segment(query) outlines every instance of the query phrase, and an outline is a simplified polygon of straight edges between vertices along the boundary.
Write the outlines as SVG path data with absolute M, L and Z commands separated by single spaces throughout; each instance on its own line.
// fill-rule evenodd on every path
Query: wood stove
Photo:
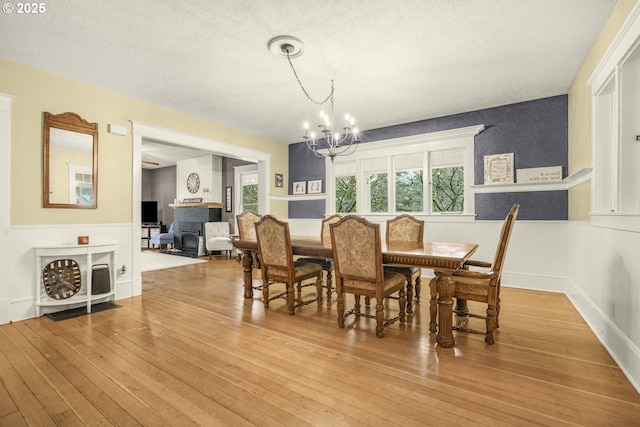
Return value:
M 198 253 L 200 238 L 203 234 L 202 232 L 203 224 L 199 222 L 191 222 L 185 221 L 179 223 L 179 235 L 180 249 L 184 255 L 192 257 L 197 257 Z

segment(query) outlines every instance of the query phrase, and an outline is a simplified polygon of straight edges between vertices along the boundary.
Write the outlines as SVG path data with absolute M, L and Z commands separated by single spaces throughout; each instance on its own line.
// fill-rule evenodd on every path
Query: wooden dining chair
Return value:
M 269 307 L 269 302 L 277 298 L 286 297 L 289 314 L 293 315 L 296 307 L 317 301 L 320 306 L 322 302 L 322 276 L 323 270 L 321 266 L 317 264 L 294 260 L 288 223 L 280 220 L 271 215 L 265 215 L 254 224 L 261 264 L 263 300 L 265 308 Z M 302 300 L 302 288 L 316 285 L 316 294 L 314 299 Z M 277 283 L 285 283 L 285 290 L 275 295 L 270 295 L 270 287 Z M 302 284 L 304 280 L 315 279 L 313 283 Z
M 399 319 L 400 323 L 405 323 L 406 319 L 405 310 L 406 303 L 405 294 L 405 285 L 406 279 L 404 275 L 383 268 L 380 232 L 379 225 L 370 222 L 364 218 L 356 215 L 349 215 L 330 225 L 331 240 L 336 278 L 338 325 L 342 329 L 345 325 L 345 318 L 352 314 L 376 319 L 376 335 L 380 338 L 384 336 L 384 327 Z M 384 306 L 384 299 L 397 292 L 399 296 L 399 313 L 397 317 L 385 319 Z M 361 311 L 360 300 L 361 296 L 376 298 L 375 316 Z M 345 293 L 350 293 L 354 295 L 355 301 L 354 307 L 345 313 Z
M 494 344 L 494 330 L 499 327 L 500 297 L 501 275 L 510 239 L 519 209 L 519 205 L 514 203 L 503 223 L 494 258 L 493 263 L 473 260 L 468 260 L 460 270 L 455 271 L 452 277 L 454 288 L 454 298 L 456 298 L 456 307 L 453 311 L 457 315 L 466 317 L 460 325 L 452 328 L 464 332 L 485 334 L 485 343 Z M 437 312 L 437 301 L 436 278 L 430 281 L 431 305 L 432 309 L 430 310 L 431 322 L 435 323 Z M 476 301 L 487 304 L 486 315 L 470 313 L 467 306 L 467 300 Z M 469 317 L 485 319 L 486 327 L 486 332 L 474 330 L 466 327 Z
M 326 296 L 329 301 L 332 295 L 332 274 L 334 267 L 333 259 L 329 258 L 320 258 L 307 256 L 303 256 L 298 258 L 306 262 L 312 262 L 320 265 L 326 273 Z M 338 214 L 334 214 L 322 220 L 321 231 L 321 240 L 324 245 L 329 246 L 331 241 L 330 230 L 330 224 L 337 222 L 342 216 Z
M 238 227 L 238 234 L 240 240 L 251 240 L 256 238 L 256 234 L 254 224 L 262 217 L 255 212 L 248 210 L 236 215 L 236 219 Z
M 386 221 L 386 242 L 408 241 L 415 242 L 422 242 L 424 235 L 424 221 L 407 214 L 402 214 Z M 420 303 L 421 281 L 421 275 L 422 269 L 418 267 L 398 266 L 385 264 L 385 268 L 395 271 L 404 275 L 407 281 L 406 289 L 407 307 L 407 314 L 413 314 L 413 291 L 415 288 L 415 302 Z
M 238 229 L 238 236 L 239 240 L 255 240 L 256 234 L 254 225 L 262 216 L 250 210 L 246 210 L 236 216 L 236 220 Z M 252 253 L 252 264 L 253 268 L 260 269 L 260 261 L 257 253 Z M 237 260 L 240 262 L 242 259 L 243 253 L 239 251 Z M 261 287 L 254 287 L 254 289 L 261 289 Z

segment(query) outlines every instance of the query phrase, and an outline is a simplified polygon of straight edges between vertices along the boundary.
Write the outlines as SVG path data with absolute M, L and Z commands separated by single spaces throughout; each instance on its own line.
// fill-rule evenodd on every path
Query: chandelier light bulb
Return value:
M 303 125 L 304 129 L 307 130 L 309 129 L 309 124 L 306 120 Z

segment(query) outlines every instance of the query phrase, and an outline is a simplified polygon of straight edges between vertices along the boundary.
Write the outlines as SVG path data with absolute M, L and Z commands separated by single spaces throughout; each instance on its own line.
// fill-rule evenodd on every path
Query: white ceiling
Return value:
M 267 48 L 268 41 L 279 34 L 298 37 L 305 43 L 304 55 L 292 61 L 310 96 L 320 100 L 328 94 L 332 78 L 335 82 L 335 113 L 351 112 L 361 131 L 567 93 L 616 0 L 215 0 L 211 1 L 139 0 L 57 0 L 44 3 L 47 12 L 37 15 L 0 14 L 0 56 L 5 58 L 244 131 L 286 143 L 301 142 L 303 120 L 315 118 L 320 108 L 306 99 L 285 58 L 274 55 Z

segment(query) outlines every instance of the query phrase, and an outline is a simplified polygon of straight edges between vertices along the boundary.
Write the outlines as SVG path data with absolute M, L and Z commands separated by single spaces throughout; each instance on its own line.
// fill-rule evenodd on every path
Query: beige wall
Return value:
M 72 224 L 132 223 L 132 144 L 130 120 L 141 122 L 225 143 L 232 144 L 271 154 L 271 178 L 277 172 L 288 171 L 288 149 L 287 145 L 163 108 L 79 82 L 68 79 L 0 58 L 0 91 L 13 96 L 11 120 L 11 202 L 10 219 L 11 225 Z M 43 115 L 45 111 L 55 114 L 74 111 L 88 121 L 99 123 L 98 183 L 98 208 L 94 210 L 78 209 L 43 209 L 42 204 L 42 186 L 43 164 L 42 131 Z M 271 200 L 271 212 L 281 217 L 287 217 L 287 201 Z M 128 137 L 108 134 L 107 124 L 126 126 L 128 130 Z M 276 188 L 271 180 L 268 191 L 272 194 L 285 195 L 286 183 L 283 188 Z
M 592 122 L 591 87 L 586 84 L 588 80 L 606 51 L 629 15 L 638 0 L 618 0 L 602 31 L 579 72 L 569 93 L 568 131 L 569 139 L 568 143 L 569 155 L 568 163 L 569 167 L 569 175 L 583 168 L 592 166 Z M 569 220 L 589 220 L 589 214 L 591 207 L 591 198 L 590 183 L 586 183 L 569 191 Z

